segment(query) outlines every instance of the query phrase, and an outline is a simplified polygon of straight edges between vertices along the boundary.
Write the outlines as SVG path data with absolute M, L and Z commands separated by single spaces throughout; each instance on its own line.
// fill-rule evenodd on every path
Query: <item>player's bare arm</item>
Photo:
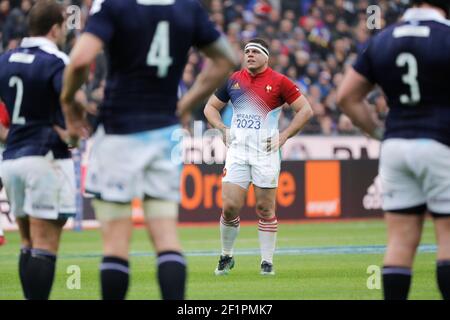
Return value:
M 0 124 L 0 142 L 2 143 L 6 143 L 6 139 L 9 131 L 7 128 Z
M 183 97 L 178 103 L 177 110 L 178 116 L 182 117 L 186 114 L 189 114 L 197 104 L 206 99 L 216 88 L 220 87 L 227 78 L 233 69 L 237 64 L 237 59 L 230 46 L 227 40 L 222 36 L 212 44 L 200 49 L 209 59 L 205 68 L 198 76 L 192 87 Z
M 290 106 L 295 113 L 295 116 L 288 127 L 284 131 L 280 133 L 279 142 L 279 147 L 283 146 L 286 141 L 290 138 L 298 134 L 312 117 L 313 115 L 313 111 L 309 102 L 306 97 L 302 95 L 293 102 Z
M 220 112 L 227 104 L 219 99 L 213 94 L 209 99 L 205 107 L 204 112 L 206 118 L 211 125 L 215 128 L 221 131 L 224 143 L 228 146 L 230 133 L 230 129 L 223 123 L 222 118 Z
M 0 142 L 2 143 L 6 143 L 6 139 L 9 131 L 8 127 L 7 129 L 3 124 L 0 124 Z
M 365 100 L 368 93 L 373 89 L 374 85 L 367 80 L 367 79 L 352 68 L 349 68 L 337 92 L 337 104 L 341 109 L 352 121 L 355 125 L 359 127 L 370 136 L 376 139 L 381 139 L 383 130 L 380 123 L 371 114 L 369 105 Z
M 77 42 L 74 47 L 71 54 L 70 64 L 67 66 L 64 74 L 63 87 L 61 95 L 61 104 L 66 122 L 67 132 L 71 143 L 75 145 L 79 138 L 86 135 L 87 125 L 84 115 L 85 115 L 84 108 L 75 98 L 78 91 L 87 79 L 90 65 L 101 51 L 103 47 L 103 42 L 97 37 L 88 33 L 84 33 Z

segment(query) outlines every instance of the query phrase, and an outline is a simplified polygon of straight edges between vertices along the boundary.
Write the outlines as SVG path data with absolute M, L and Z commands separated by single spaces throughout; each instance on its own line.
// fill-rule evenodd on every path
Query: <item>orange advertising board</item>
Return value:
M 339 217 L 341 214 L 341 200 L 340 179 L 340 161 L 308 161 L 305 165 L 305 215 L 309 218 L 330 218 Z

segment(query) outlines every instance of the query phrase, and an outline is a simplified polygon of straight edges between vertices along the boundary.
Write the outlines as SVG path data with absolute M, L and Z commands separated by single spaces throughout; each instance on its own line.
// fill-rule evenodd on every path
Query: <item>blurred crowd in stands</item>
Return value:
M 242 58 L 242 47 L 245 42 L 256 37 L 265 39 L 270 44 L 270 66 L 275 70 L 284 74 L 297 83 L 300 89 L 310 99 L 315 115 L 302 134 L 343 135 L 359 134 L 349 119 L 338 111 L 336 104 L 336 88 L 339 84 L 347 67 L 354 63 L 356 56 L 373 33 L 379 32 L 379 29 L 370 29 L 367 25 L 368 15 L 367 8 L 375 3 L 378 7 L 381 19 L 378 23 L 383 27 L 399 20 L 407 5 L 408 0 L 216 0 L 202 0 L 217 28 L 227 35 L 237 54 Z M 30 0 L 0 0 L 0 52 L 17 47 L 23 37 L 27 35 L 26 21 L 27 15 L 34 1 Z M 85 87 L 86 101 L 93 109 L 102 101 L 107 70 L 107 63 L 104 55 L 100 55 L 91 69 L 89 84 Z M 94 0 L 60 0 L 68 6 L 75 5 L 80 8 L 79 28 L 69 30 L 67 46 L 62 49 L 68 53 L 77 37 L 81 33 Z M 197 51 L 192 50 L 180 84 L 181 94 L 190 88 L 203 65 L 204 61 Z M 373 107 L 374 116 L 384 118 L 388 110 L 383 94 L 378 90 L 374 90 L 367 100 Z M 280 128 L 285 129 L 293 115 L 291 110 L 285 105 L 280 121 Z M 201 105 L 194 118 L 204 120 Z

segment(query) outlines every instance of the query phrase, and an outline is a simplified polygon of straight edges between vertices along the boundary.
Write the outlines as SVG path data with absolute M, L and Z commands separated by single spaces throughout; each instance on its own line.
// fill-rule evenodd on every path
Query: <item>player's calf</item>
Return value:
M 259 217 L 258 228 L 258 233 L 261 255 L 261 268 L 260 275 L 274 275 L 275 273 L 273 267 L 273 258 L 276 246 L 276 240 L 277 236 L 278 224 L 275 212 L 274 189 L 262 189 L 258 188 L 257 193 L 258 197 L 256 205 L 256 212 Z
M 93 203 L 97 218 L 101 223 L 101 228 L 103 243 L 103 258 L 100 267 L 100 272 L 101 292 L 103 300 L 121 300 L 125 299 L 129 284 L 129 268 L 128 253 L 132 230 L 131 211 L 131 206 L 129 203 L 125 204 L 121 204 L 95 199 Z
M 450 300 L 450 220 L 449 216 L 445 215 L 440 215 L 434 214 L 435 220 L 434 218 L 435 225 L 438 248 L 437 257 L 436 273 L 437 277 L 437 281 L 439 289 L 444 300 Z
M 152 239 L 156 251 L 158 255 L 157 262 L 157 276 L 162 298 L 164 300 L 183 300 L 185 296 L 185 288 L 187 268 L 186 261 L 181 251 L 181 247 L 177 233 L 178 209 L 178 204 L 173 201 L 154 199 L 149 199 L 144 202 L 144 208 L 148 232 Z
M 412 267 L 417 247 L 419 243 L 424 220 L 423 214 L 414 214 L 412 210 L 411 212 L 402 214 L 389 212 L 385 214 L 385 219 L 387 223 L 388 237 L 388 241 L 387 248 L 384 260 L 383 275 L 383 286 L 384 298 L 387 300 L 406 300 L 408 296 L 410 288 L 412 276 Z
M 49 220 L 30 218 L 30 228 L 31 240 L 33 247 L 27 260 L 24 267 L 25 272 L 24 276 L 25 282 L 24 292 L 29 300 L 46 300 L 49 298 L 54 279 L 57 254 L 61 232 L 66 220 Z M 21 258 L 26 258 L 27 253 L 25 249 Z

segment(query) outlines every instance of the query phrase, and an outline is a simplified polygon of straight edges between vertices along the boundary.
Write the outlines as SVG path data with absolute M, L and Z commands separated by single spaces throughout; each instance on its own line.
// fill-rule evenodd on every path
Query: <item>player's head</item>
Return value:
M 411 0 L 411 4 L 414 6 L 419 6 L 425 4 L 427 4 L 441 9 L 445 12 L 447 19 L 450 15 L 450 1 L 448 0 Z
M 269 46 L 264 40 L 255 38 L 249 41 L 246 45 L 244 49 L 245 61 L 245 65 L 248 70 L 252 72 L 257 72 L 264 69 L 268 65 L 269 57 Z
M 28 22 L 29 33 L 31 37 L 36 37 L 40 36 L 48 38 L 59 45 L 65 44 L 64 43 L 66 33 L 65 24 L 64 8 L 54 0 L 38 0 L 36 4 L 32 8 L 29 13 Z

